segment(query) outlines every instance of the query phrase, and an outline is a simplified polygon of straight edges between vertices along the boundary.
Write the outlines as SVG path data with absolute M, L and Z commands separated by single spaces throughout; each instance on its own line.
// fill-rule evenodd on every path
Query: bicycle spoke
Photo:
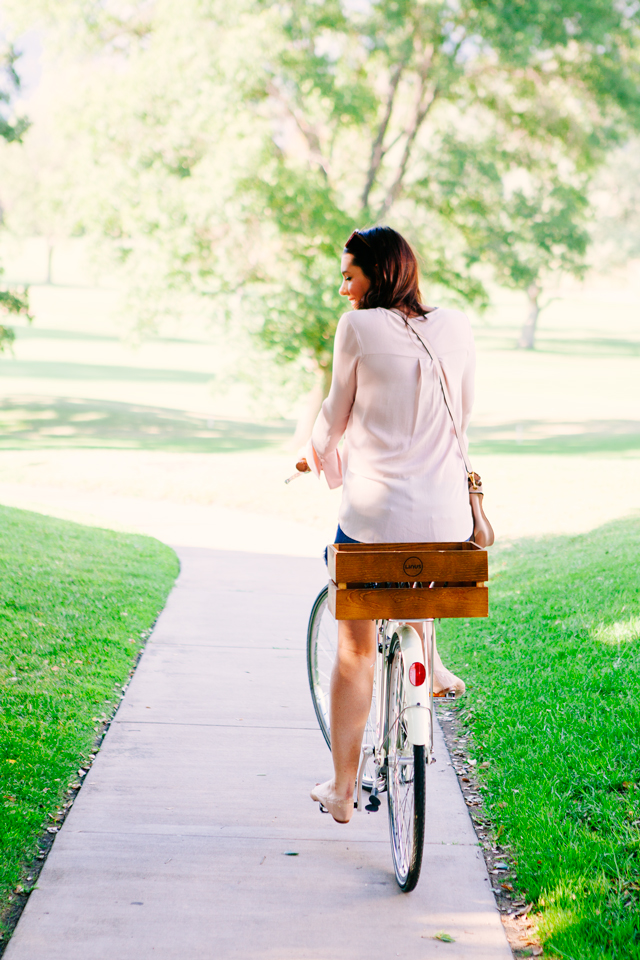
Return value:
M 397 880 L 401 888 L 406 891 L 414 888 L 419 876 L 424 835 L 424 747 L 412 745 L 408 738 L 405 719 L 404 669 L 399 641 L 395 637 L 389 655 L 388 724 L 386 736 L 388 755 L 388 806 L 392 851 Z

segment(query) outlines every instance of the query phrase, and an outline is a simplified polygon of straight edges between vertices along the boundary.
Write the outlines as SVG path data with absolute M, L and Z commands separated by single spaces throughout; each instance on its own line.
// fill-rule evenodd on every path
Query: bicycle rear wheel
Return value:
M 394 867 L 398 884 L 405 893 L 413 890 L 418 882 L 421 868 L 425 831 L 426 767 L 425 746 L 414 745 L 408 742 L 406 724 L 403 715 L 405 701 L 404 688 L 404 668 L 402 650 L 398 638 L 394 634 L 389 653 L 389 676 L 387 722 L 387 784 L 390 837 Z
M 314 708 L 319 725 L 327 745 L 331 750 L 330 727 L 330 679 L 333 666 L 337 653 L 338 625 L 328 608 L 328 587 L 325 587 L 316 598 L 310 616 L 307 634 L 307 665 L 309 684 Z M 376 721 L 375 692 L 374 688 L 371 708 L 363 739 L 364 744 L 373 744 L 375 740 Z M 372 760 L 368 760 L 363 776 L 363 787 L 370 790 L 373 786 L 374 772 Z

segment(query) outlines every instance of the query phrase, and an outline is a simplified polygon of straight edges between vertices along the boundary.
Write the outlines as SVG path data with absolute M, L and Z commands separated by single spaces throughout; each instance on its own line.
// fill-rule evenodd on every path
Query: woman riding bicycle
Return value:
M 432 542 L 464 541 L 474 533 L 466 471 L 434 365 L 419 339 L 420 332 L 427 336 L 441 363 L 457 419 L 465 434 L 473 402 L 475 350 L 469 321 L 461 311 L 423 306 L 421 302 L 417 260 L 406 239 L 387 226 L 354 232 L 345 244 L 341 264 L 343 281 L 339 292 L 348 298 L 352 308 L 339 321 L 335 338 L 332 385 L 314 427 L 303 458 L 317 476 L 323 471 L 329 487 L 343 486 L 336 543 Z M 339 822 L 348 822 L 353 812 L 353 793 L 365 725 L 370 709 L 375 659 L 375 627 L 372 621 L 339 621 L 338 650 L 331 678 L 331 746 L 335 777 L 310 792 Z M 434 694 L 464 693 L 464 683 L 444 667 L 436 650 L 434 654 Z M 341 457 L 337 444 L 345 436 Z

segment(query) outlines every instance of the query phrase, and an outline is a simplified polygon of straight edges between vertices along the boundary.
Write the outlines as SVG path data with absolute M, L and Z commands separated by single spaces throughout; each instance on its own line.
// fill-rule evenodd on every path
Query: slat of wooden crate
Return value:
M 480 549 L 476 544 L 470 541 L 466 541 L 460 542 L 457 541 L 453 542 L 444 542 L 378 543 L 374 544 L 354 543 L 336 543 L 329 545 L 330 549 L 334 548 L 336 552 L 346 552 L 344 553 L 357 552 L 373 548 L 380 551 L 394 551 L 408 549 L 415 549 L 420 548 L 426 550 L 476 551 Z
M 381 619 L 395 619 L 404 620 L 430 618 L 488 617 L 488 591 L 486 587 L 459 587 L 424 589 L 389 588 L 375 589 L 337 589 L 335 583 L 329 581 L 329 608 L 336 620 Z
M 374 544 L 359 552 L 345 552 L 329 549 L 328 560 L 329 576 L 336 582 L 344 583 L 421 581 L 425 582 L 442 581 L 485 582 L 488 578 L 488 560 L 486 551 L 424 551 L 423 544 L 411 549 L 404 548 L 393 551 L 379 551 Z

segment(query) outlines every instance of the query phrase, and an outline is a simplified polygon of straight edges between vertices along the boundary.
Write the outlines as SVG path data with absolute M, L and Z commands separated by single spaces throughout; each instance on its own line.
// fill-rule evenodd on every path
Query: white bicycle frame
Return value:
M 412 620 L 423 625 L 423 635 L 422 639 L 410 624 L 402 621 L 388 620 L 376 621 L 377 646 L 375 682 L 376 700 L 376 743 L 364 744 L 357 780 L 357 810 L 362 812 L 362 781 L 365 767 L 369 758 L 373 758 L 375 773 L 372 795 L 376 796 L 379 773 L 386 763 L 388 751 L 387 735 L 388 717 L 389 649 L 394 636 L 398 637 L 403 655 L 405 700 L 401 715 L 405 717 L 408 742 L 412 745 L 425 745 L 427 764 L 431 762 L 433 743 L 433 670 L 429 668 L 433 663 L 435 631 L 433 619 Z M 410 681 L 409 672 L 411 665 L 417 662 L 422 664 L 425 669 L 425 681 L 417 687 Z M 429 645 L 429 657 L 425 656 L 427 641 Z M 427 624 L 431 624 L 431 629 L 427 631 Z

